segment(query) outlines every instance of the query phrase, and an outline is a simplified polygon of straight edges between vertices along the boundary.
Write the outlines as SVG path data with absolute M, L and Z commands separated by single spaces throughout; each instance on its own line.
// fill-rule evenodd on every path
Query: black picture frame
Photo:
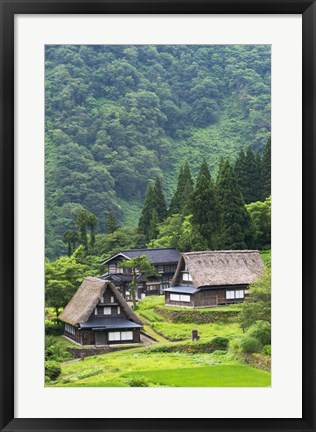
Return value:
M 316 1 L 296 0 L 171 0 L 119 0 L 115 1 L 99 0 L 39 0 L 35 1 L 21 0 L 0 0 L 1 93 L 1 110 L 0 175 L 0 219 L 1 223 L 0 242 L 0 315 L 1 324 L 0 361 L 0 431 L 103 431 L 122 430 L 126 431 L 139 430 L 195 430 L 230 431 L 243 430 L 260 431 L 264 430 L 277 431 L 315 431 L 316 408 L 315 399 L 315 348 L 315 319 L 313 313 L 316 309 L 315 294 L 315 229 L 314 231 L 316 153 L 315 149 L 316 95 Z M 14 418 L 14 18 L 15 14 L 139 14 L 273 14 L 302 14 L 303 26 L 303 230 L 303 413 L 302 419 L 288 419 L 284 418 L 272 419 L 141 419 L 35 419 Z

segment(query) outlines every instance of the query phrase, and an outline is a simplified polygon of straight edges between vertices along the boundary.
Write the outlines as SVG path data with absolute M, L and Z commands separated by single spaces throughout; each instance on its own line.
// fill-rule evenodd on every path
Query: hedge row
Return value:
M 199 324 L 216 323 L 220 322 L 225 323 L 229 323 L 236 322 L 240 313 L 240 310 L 225 310 L 221 311 L 217 309 L 213 311 L 209 310 L 197 309 L 185 309 L 181 310 L 173 309 L 167 306 L 156 306 L 154 309 L 156 313 L 157 313 L 163 317 L 168 321 L 174 323 L 190 323 Z
M 195 342 L 181 343 L 170 345 L 161 345 L 156 347 L 150 348 L 149 352 L 161 352 L 165 353 L 176 352 L 181 352 L 194 354 L 197 353 L 209 353 L 213 352 L 217 350 L 226 350 L 228 346 L 229 339 L 224 337 L 216 337 L 211 340 L 206 342 L 201 342 L 197 341 Z

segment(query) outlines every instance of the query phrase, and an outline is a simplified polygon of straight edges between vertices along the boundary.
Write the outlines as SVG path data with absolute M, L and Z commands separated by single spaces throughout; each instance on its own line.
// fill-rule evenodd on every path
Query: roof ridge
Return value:
M 260 251 L 258 250 L 219 250 L 215 251 L 203 251 L 185 252 L 181 254 L 185 255 L 189 255 L 204 254 L 219 254 L 219 253 L 223 254 L 228 253 L 226 254 L 235 253 L 260 253 Z
M 145 251 L 162 250 L 178 250 L 175 248 L 140 248 L 138 249 L 125 249 L 119 250 L 121 251 L 117 253 L 123 252 L 127 252 L 140 251 Z

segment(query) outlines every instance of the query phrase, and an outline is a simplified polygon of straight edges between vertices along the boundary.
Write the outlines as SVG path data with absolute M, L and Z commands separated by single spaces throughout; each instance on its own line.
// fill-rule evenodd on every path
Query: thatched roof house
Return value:
M 135 342 L 140 342 L 140 329 L 143 323 L 129 306 L 112 282 L 93 277 L 86 277 L 77 291 L 59 317 L 65 324 L 65 335 L 73 339 L 83 345 L 105 345 L 110 343 Z
M 232 303 L 243 301 L 249 284 L 255 282 L 260 276 L 264 266 L 259 251 L 253 250 L 242 250 L 238 251 L 226 250 L 224 251 L 210 251 L 183 253 L 171 284 L 171 287 L 165 290 L 166 300 L 166 304 L 175 304 L 190 307 L 206 307 Z
M 115 255 L 109 258 L 102 263 L 106 268 L 106 273 L 100 277 L 102 279 L 111 280 L 119 289 L 124 298 L 130 299 L 130 284 L 132 280 L 132 270 L 123 266 L 121 262 L 142 256 L 146 256 L 153 266 L 155 271 L 155 275 L 148 276 L 139 274 L 136 293 L 136 297 L 140 299 L 147 295 L 158 295 L 163 293 L 163 289 L 169 287 L 177 266 L 179 260 L 181 256 L 180 252 L 174 248 L 156 248 L 150 249 L 145 248 L 141 249 L 122 250 Z

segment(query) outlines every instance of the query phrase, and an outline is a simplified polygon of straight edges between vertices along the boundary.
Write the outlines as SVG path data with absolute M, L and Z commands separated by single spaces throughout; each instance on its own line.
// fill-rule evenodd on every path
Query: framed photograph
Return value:
M 315 282 L 314 277 L 315 63 L 315 1 L 264 1 L 146 2 L 18 1 L 0 0 L 1 38 L 1 242 L 1 353 L 0 418 L 2 431 L 69 430 L 315 430 Z

